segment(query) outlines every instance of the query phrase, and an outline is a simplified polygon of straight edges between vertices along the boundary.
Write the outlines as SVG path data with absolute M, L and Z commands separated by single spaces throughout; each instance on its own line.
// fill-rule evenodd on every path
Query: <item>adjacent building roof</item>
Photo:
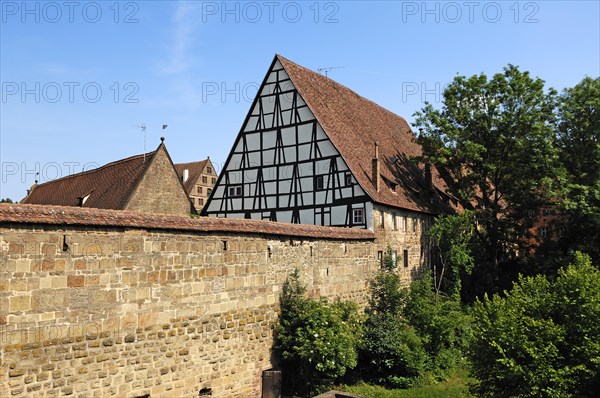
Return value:
M 0 204 L 0 223 L 10 223 L 40 225 L 75 226 L 116 227 L 136 228 L 162 230 L 176 230 L 194 232 L 216 233 L 220 232 L 248 234 L 257 234 L 326 239 L 374 240 L 375 236 L 373 232 L 369 230 L 280 223 L 270 221 L 206 217 L 194 218 L 186 216 L 164 215 L 117 210 L 95 209 L 89 209 L 61 206 L 48 206 L 17 204 Z
M 175 168 L 180 178 L 183 176 L 183 172 L 185 169 L 189 170 L 189 176 L 187 180 L 183 182 L 185 188 L 188 193 L 191 192 L 198 179 L 201 175 L 207 165 L 210 164 L 210 159 L 200 161 L 185 163 L 181 163 L 175 164 Z
M 422 149 L 405 119 L 380 106 L 327 77 L 305 68 L 279 55 L 276 55 L 290 77 L 294 85 L 348 165 L 357 180 L 374 202 L 422 212 L 437 213 L 448 209 L 450 197 L 446 193 L 447 188 L 436 169 L 431 166 L 431 175 L 432 183 L 429 183 L 423 166 L 416 163 L 416 158 L 422 156 Z M 381 188 L 377 191 L 373 175 L 373 161 L 376 143 L 379 148 Z
M 24 204 L 54 205 L 104 209 L 127 210 L 162 213 L 185 214 L 196 213 L 189 196 L 177 175 L 172 161 L 161 137 L 161 143 L 155 151 L 127 158 L 110 163 L 95 169 L 71 175 L 41 184 L 33 186 L 26 198 L 20 202 Z
M 151 162 L 152 158 L 158 150 L 142 155 L 137 155 L 110 163 L 95 169 L 75 174 L 34 186 L 27 197 L 20 203 L 31 204 L 58 205 L 111 209 L 123 209 Z

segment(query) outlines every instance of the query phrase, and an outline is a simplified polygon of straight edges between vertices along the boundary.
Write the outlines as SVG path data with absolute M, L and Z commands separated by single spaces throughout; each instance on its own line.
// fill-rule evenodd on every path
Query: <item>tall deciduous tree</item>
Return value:
M 562 189 L 563 209 L 567 230 L 565 241 L 567 249 L 577 249 L 590 253 L 596 262 L 600 261 L 600 78 L 594 78 L 587 77 L 574 87 L 565 90 L 561 96 L 558 111 L 559 121 L 557 131 L 562 164 L 566 172 L 565 183 L 561 185 Z
M 491 275 L 483 289 L 488 290 L 498 285 L 497 274 L 500 265 L 510 263 L 517 252 L 516 248 L 526 242 L 521 235 L 533 221 L 528 215 L 530 209 L 538 209 L 545 201 L 544 195 L 552 191 L 550 187 L 555 180 L 554 171 L 558 158 L 554 137 L 553 125 L 556 96 L 555 90 L 545 90 L 543 81 L 519 70 L 516 66 L 510 65 L 490 79 L 484 73 L 470 77 L 458 76 L 444 90 L 442 108 L 438 109 L 427 103 L 423 109 L 415 114 L 416 118 L 415 126 L 421 131 L 419 138 L 427 158 L 439 168 L 448 183 L 451 193 L 457 197 L 465 208 L 474 209 L 478 220 L 477 239 L 481 246 L 478 252 L 483 255 L 475 260 L 485 271 L 478 278 Z

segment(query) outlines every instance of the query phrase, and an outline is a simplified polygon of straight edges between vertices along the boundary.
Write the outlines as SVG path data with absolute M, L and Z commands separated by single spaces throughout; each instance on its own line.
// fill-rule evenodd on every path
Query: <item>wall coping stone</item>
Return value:
M 0 223 L 70 226 L 125 227 L 129 228 L 152 229 L 197 232 L 233 232 L 249 234 L 263 234 L 281 236 L 325 239 L 374 240 L 375 236 L 374 232 L 367 229 L 316 226 L 301 224 L 292 224 L 268 221 L 230 218 L 198 217 L 191 217 L 117 210 L 60 206 L 20 204 L 0 204 Z

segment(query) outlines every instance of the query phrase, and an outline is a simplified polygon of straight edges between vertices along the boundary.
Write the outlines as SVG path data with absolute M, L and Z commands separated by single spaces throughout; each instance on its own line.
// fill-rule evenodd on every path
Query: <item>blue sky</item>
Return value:
M 441 90 L 455 75 L 494 74 L 511 62 L 541 78 L 558 90 L 577 84 L 584 76 L 600 76 L 600 10 L 598 1 L 384 1 L 300 1 L 296 2 L 276 1 L 121 1 L 26 2 L 0 0 L 0 80 L 2 84 L 0 108 L 0 196 L 20 200 L 39 174 L 42 182 L 144 152 L 144 137 L 137 125 L 147 125 L 147 151 L 157 147 L 164 123 L 167 147 L 175 163 L 200 160 L 210 156 L 217 168 L 224 162 L 259 86 L 276 52 L 310 69 L 339 67 L 328 72 L 328 76 L 412 122 L 414 112 L 422 108 L 424 99 L 440 106 Z

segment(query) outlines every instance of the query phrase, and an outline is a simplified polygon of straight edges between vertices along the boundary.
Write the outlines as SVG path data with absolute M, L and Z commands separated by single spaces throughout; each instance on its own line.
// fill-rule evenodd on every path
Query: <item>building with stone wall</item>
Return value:
M 437 170 L 424 162 L 422 148 L 405 120 L 327 77 L 309 70 L 276 54 L 235 141 L 203 213 L 211 217 L 239 218 L 276 221 L 291 223 L 370 229 L 376 233 L 381 258 L 388 247 L 394 252 L 403 274 L 418 275 L 430 263 L 431 253 L 426 232 L 435 215 L 453 210 L 452 198 L 447 192 L 447 187 Z
M 187 193 L 180 180 L 162 138 L 161 143 L 155 151 L 116 161 L 95 169 L 75 174 L 34 186 L 21 202 L 25 204 L 54 205 L 121 210 L 140 211 L 152 213 L 188 215 L 196 212 Z
M 354 300 L 364 306 L 368 292 L 368 278 L 378 267 L 374 242 L 375 234 L 369 230 L 286 224 L 255 220 L 180 217 L 73 207 L 1 204 L 0 212 L 0 396 L 198 397 L 200 391 L 210 392 L 212 397 L 261 397 L 262 372 L 274 366 L 271 351 L 274 324 L 277 320 L 279 292 L 285 279 L 296 266 L 311 295 Z
M 175 164 L 176 170 L 198 213 L 201 212 L 216 182 L 218 176 L 212 163 L 210 157 L 202 161 Z

